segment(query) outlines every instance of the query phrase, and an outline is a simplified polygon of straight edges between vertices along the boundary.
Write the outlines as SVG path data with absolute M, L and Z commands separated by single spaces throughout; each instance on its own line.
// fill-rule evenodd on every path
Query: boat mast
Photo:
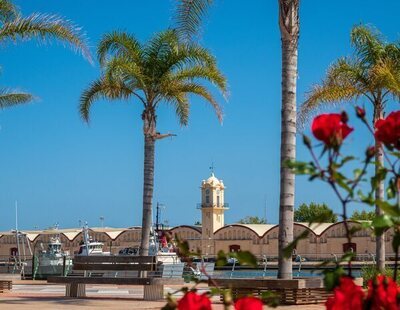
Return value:
M 20 248 L 19 239 L 18 222 L 18 204 L 16 199 L 15 204 L 15 230 L 16 236 L 17 250 L 18 260 L 18 264 L 21 265 Z

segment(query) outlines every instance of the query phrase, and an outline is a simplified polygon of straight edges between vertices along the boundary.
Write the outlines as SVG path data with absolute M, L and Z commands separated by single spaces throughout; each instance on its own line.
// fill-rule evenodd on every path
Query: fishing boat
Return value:
M 110 255 L 110 252 L 107 252 L 103 251 L 104 243 L 98 241 L 94 241 L 90 236 L 89 233 L 89 229 L 87 223 L 83 226 L 82 232 L 83 236 L 83 242 L 80 246 L 78 253 L 74 254 L 77 256 L 99 255 Z
M 28 271 L 32 270 L 32 279 L 44 279 L 51 275 L 63 275 L 67 274 L 70 269 L 72 265 L 72 260 L 68 252 L 62 250 L 62 244 L 59 235 L 55 235 L 54 237 L 51 237 L 46 249 L 43 248 L 43 244 L 41 242 L 42 251 L 39 252 L 31 261 L 27 261 L 25 269 Z

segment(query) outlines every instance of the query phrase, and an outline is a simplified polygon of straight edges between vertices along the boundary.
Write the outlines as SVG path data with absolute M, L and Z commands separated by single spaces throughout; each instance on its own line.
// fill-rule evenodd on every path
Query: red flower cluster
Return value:
M 393 147 L 400 150 L 400 110 L 395 112 L 391 112 L 385 119 L 378 120 L 375 124 L 375 138 L 382 143 L 389 147 Z
M 370 280 L 368 283 L 368 288 L 367 303 L 368 309 L 374 309 L 378 310 L 382 309 L 389 310 L 398 310 L 398 298 L 400 291 L 399 292 L 400 287 L 398 287 L 396 283 L 393 279 L 380 275 L 374 280 Z
M 363 306 L 363 302 L 364 294 L 362 288 L 354 283 L 353 279 L 349 277 L 342 277 L 340 280 L 340 285 L 334 289 L 334 296 L 327 299 L 326 306 L 327 310 L 362 310 Z
M 178 302 L 177 307 L 178 310 L 211 310 L 211 302 L 206 294 L 199 295 L 191 290 L 185 294 Z M 263 304 L 261 300 L 255 297 L 249 296 L 251 297 L 243 297 L 237 300 L 234 305 L 236 310 L 262 310 Z
M 313 134 L 316 138 L 324 143 L 328 147 L 335 147 L 340 146 L 342 142 L 354 129 L 347 125 L 347 114 L 341 114 L 333 113 L 331 114 L 322 114 L 314 118 L 311 128 Z
M 263 308 L 263 302 L 259 299 L 255 297 L 249 296 L 251 297 L 243 297 L 239 299 L 235 302 L 235 309 L 238 310 L 262 310 Z
M 207 295 L 206 294 L 202 294 L 200 295 L 192 291 L 190 291 L 185 294 L 178 302 L 177 306 L 178 310 L 211 310 L 211 302 Z

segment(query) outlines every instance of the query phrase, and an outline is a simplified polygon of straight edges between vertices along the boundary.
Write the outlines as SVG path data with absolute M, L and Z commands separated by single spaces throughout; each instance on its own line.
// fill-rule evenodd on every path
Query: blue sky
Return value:
M 0 111 L 0 230 L 8 230 L 14 227 L 14 202 L 18 199 L 20 227 L 26 229 L 47 227 L 57 222 L 63 227 L 77 226 L 80 219 L 88 221 L 90 226 L 100 226 L 99 216 L 104 216 L 106 226 L 129 226 L 141 224 L 141 212 L 143 148 L 140 114 L 140 105 L 135 102 L 97 102 L 93 107 L 90 127 L 83 123 L 78 115 L 77 106 L 80 93 L 99 73 L 98 64 L 92 66 L 81 57 L 57 44 L 38 46 L 34 41 L 16 44 L 10 43 L 1 47 L 1 86 L 14 87 L 31 92 L 40 98 L 33 104 Z M 223 179 L 227 188 L 225 197 L 231 208 L 226 214 L 226 222 L 234 222 L 247 215 L 264 216 L 266 210 L 268 221 L 276 224 L 278 217 L 279 193 L 280 93 L 280 39 L 277 18 L 277 1 L 249 0 L 244 6 L 243 1 L 217 0 L 205 24 L 201 42 L 217 56 L 220 67 L 228 78 L 231 96 L 225 106 L 225 120 L 221 127 L 211 109 L 199 99 L 193 99 L 190 126 L 180 129 L 172 110 L 165 108 L 159 109 L 158 126 L 161 132 L 172 131 L 178 137 L 157 142 L 154 203 L 158 201 L 166 205 L 163 217 L 171 224 L 192 224 L 201 217 L 196 205 L 200 199 L 199 187 L 202 179 L 209 177 L 209 166 L 214 162 L 216 176 Z M 391 40 L 399 40 L 398 14 L 400 3 L 394 0 L 387 0 L 379 4 L 371 0 L 336 0 L 317 5 L 315 1 L 301 1 L 301 32 L 299 52 L 298 102 L 302 102 L 306 90 L 314 83 L 320 80 L 329 64 L 339 57 L 350 53 L 349 32 L 352 26 L 360 22 L 374 24 Z M 71 20 L 85 28 L 93 51 L 103 33 L 116 29 L 125 30 L 144 40 L 170 25 L 174 0 L 137 1 L 125 0 L 114 1 L 82 0 L 57 1 L 43 0 L 16 0 L 25 15 L 34 12 L 56 13 Z M 296 204 L 313 201 L 327 203 L 336 211 L 340 211 L 337 201 L 326 186 L 315 183 L 311 184 L 304 178 L 298 177 Z M 360 130 L 349 137 L 346 149 L 359 154 L 372 140 Z M 308 155 L 299 142 L 298 159 L 309 160 Z

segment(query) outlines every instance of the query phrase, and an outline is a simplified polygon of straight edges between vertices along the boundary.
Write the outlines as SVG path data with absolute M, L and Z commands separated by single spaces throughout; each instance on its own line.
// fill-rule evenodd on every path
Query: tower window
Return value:
M 210 202 L 210 198 L 208 194 L 206 197 L 206 203 L 209 204 Z

